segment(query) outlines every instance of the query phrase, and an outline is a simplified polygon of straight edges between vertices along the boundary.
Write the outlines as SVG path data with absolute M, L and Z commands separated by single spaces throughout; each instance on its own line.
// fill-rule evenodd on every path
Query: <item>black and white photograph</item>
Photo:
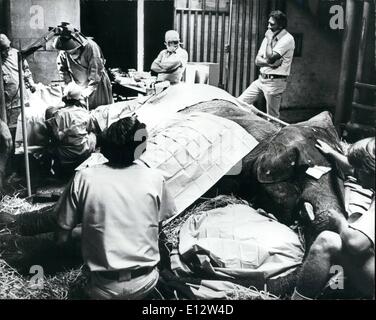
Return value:
M 229 318 L 239 313 L 236 302 L 251 307 L 257 301 L 270 300 L 295 306 L 293 300 L 375 301 L 375 151 L 376 105 L 376 0 L 0 0 L 0 302 L 12 300 L 138 300 L 133 306 L 135 319 L 174 318 L 196 315 Z

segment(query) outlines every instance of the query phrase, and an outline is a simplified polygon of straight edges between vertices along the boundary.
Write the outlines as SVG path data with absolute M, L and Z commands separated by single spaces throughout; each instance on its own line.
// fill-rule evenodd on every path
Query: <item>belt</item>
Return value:
M 287 78 L 287 76 L 286 75 L 270 74 L 260 74 L 261 78 L 266 79 L 274 79 L 283 78 Z
M 127 269 L 112 271 L 96 271 L 99 276 L 109 280 L 121 281 L 125 281 L 145 275 L 151 272 L 154 268 L 155 267 L 144 267 L 139 269 L 131 270 Z

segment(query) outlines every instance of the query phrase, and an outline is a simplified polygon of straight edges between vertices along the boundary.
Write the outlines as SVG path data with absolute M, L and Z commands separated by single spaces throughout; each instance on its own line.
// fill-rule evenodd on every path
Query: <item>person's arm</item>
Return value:
M 28 89 L 30 89 L 31 92 L 35 92 L 36 90 L 34 81 L 28 63 L 26 59 L 24 59 L 24 64 L 23 62 L 24 69 L 23 67 L 24 74 L 24 78 L 25 84 Z
M 366 235 L 359 231 L 350 227 L 347 227 L 342 231 L 340 235 L 344 246 L 349 253 L 353 255 L 357 255 L 367 253 L 370 249 L 372 247 L 372 243 Z
M 257 55 L 255 61 L 256 66 L 261 67 L 265 67 L 276 68 L 280 66 L 282 62 L 282 59 L 280 59 L 273 62 L 275 63 L 270 63 L 266 57 L 266 51 L 267 43 L 267 39 L 265 38 L 262 43 L 259 50 Z
M 163 180 L 161 196 L 160 201 L 160 206 L 159 210 L 160 214 L 159 217 L 159 221 L 162 222 L 167 219 L 171 217 L 175 214 L 177 210 L 174 199 L 171 194 L 167 187 L 166 183 L 167 182 Z
M 72 231 L 80 222 L 81 218 L 78 206 L 78 188 L 76 184 L 76 179 L 79 174 L 79 172 L 71 181 L 67 186 L 58 201 L 56 206 L 54 210 L 56 217 L 58 228 L 55 232 L 55 240 L 58 245 L 64 245 L 70 241 L 72 237 Z
M 265 37 L 267 41 L 266 46 L 266 58 L 265 56 L 267 63 L 268 63 L 272 65 L 273 64 L 278 60 L 281 59 L 281 54 L 275 51 L 273 51 L 272 44 L 272 42 L 274 34 L 269 28 L 265 34 Z
M 151 66 L 151 70 L 156 73 L 163 73 L 164 71 L 161 65 L 161 61 L 162 57 L 164 51 L 161 51 L 157 57 L 153 62 Z
M 85 59 L 88 63 L 88 87 L 84 90 L 83 95 L 85 97 L 89 97 L 97 88 L 102 78 L 102 73 L 105 68 L 101 50 L 96 43 L 87 43 L 84 49 L 83 55 Z
M 266 67 L 275 68 L 279 67 L 282 63 L 282 59 L 277 60 L 273 63 L 269 63 L 267 59 L 263 57 L 258 55 L 255 62 L 256 66 L 261 67 Z
M 180 67 L 182 67 L 185 60 L 185 57 L 183 60 L 182 57 L 177 53 L 173 53 L 175 59 L 170 59 L 167 61 L 162 61 L 161 57 L 159 55 L 157 58 L 153 63 L 151 67 L 151 70 L 157 73 L 171 73 L 175 71 Z
M 315 146 L 325 155 L 326 155 L 337 163 L 346 174 L 353 174 L 353 169 L 351 165 L 349 163 L 347 157 L 330 146 L 325 142 L 321 140 L 318 139 L 316 144 Z
M 64 139 L 69 128 L 64 128 L 64 120 L 61 115 L 57 112 L 53 117 L 46 121 L 46 124 L 49 126 L 52 137 L 54 142 L 63 142 Z
M 66 55 L 64 51 L 60 51 L 58 55 L 56 63 L 57 63 L 57 66 L 58 72 L 61 78 L 64 82 L 66 84 L 72 82 L 72 78 L 70 73 L 68 67 L 66 59 Z

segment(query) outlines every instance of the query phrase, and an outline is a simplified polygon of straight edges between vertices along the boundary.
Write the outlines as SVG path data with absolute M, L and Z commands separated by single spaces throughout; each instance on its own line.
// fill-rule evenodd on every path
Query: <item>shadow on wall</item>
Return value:
M 326 106 L 326 110 L 334 109 L 336 104 L 336 98 L 338 87 L 338 77 L 340 69 L 341 51 L 341 37 L 329 34 L 327 30 L 317 21 L 317 17 L 310 14 L 309 11 L 302 9 L 293 2 L 287 1 L 288 27 L 288 32 L 302 34 L 302 53 L 301 57 L 295 57 L 292 64 L 291 75 L 289 80 L 287 89 L 283 97 L 282 104 L 282 109 L 287 108 L 302 109 L 300 108 L 317 109 L 317 114 Z

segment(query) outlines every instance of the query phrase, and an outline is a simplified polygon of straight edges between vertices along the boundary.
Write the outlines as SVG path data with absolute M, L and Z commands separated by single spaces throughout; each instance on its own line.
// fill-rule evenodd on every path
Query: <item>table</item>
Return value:
M 127 98 L 136 96 L 140 94 L 142 95 L 146 95 L 147 94 L 146 87 L 144 86 L 139 86 L 135 84 L 133 84 L 131 80 L 129 78 L 123 77 L 117 79 L 119 80 L 114 82 L 112 86 L 113 92 L 121 95 L 127 97 Z

